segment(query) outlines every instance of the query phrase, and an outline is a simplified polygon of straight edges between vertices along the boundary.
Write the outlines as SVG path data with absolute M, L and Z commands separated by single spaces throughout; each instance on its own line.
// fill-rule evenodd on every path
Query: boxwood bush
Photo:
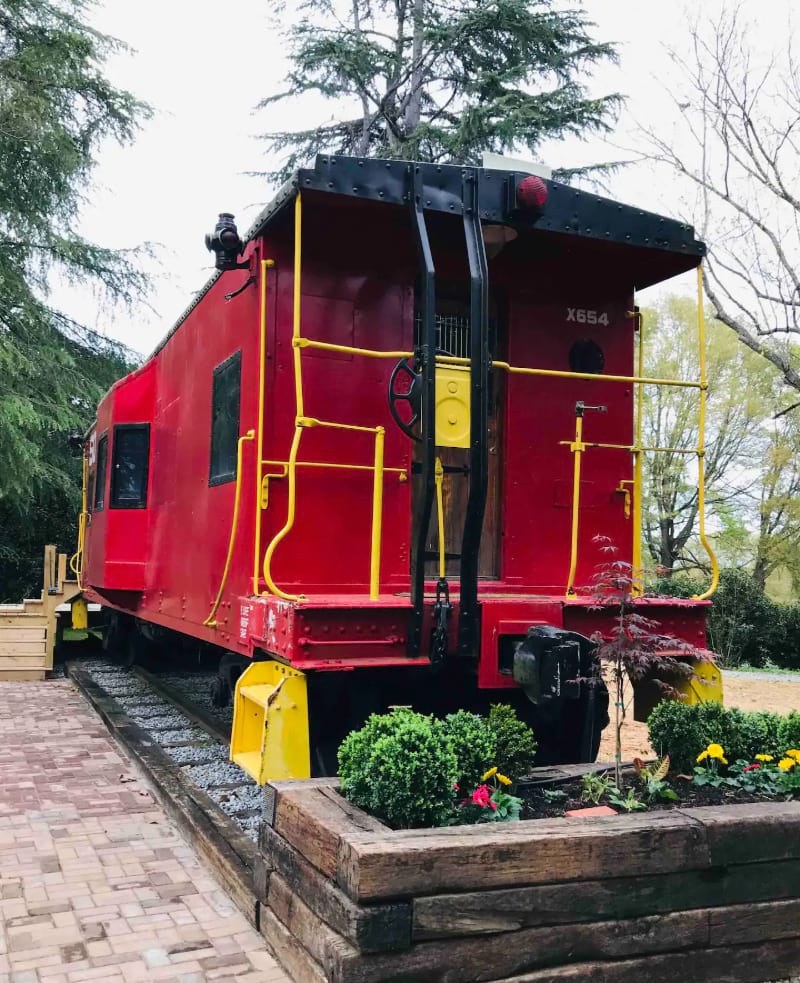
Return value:
M 534 766 L 537 744 L 534 733 L 530 727 L 519 719 L 514 708 L 506 704 L 495 704 L 490 707 L 488 726 L 496 737 L 495 762 L 499 771 L 515 782 L 529 773 Z
M 497 741 L 496 737 L 485 719 L 473 713 L 462 710 L 445 717 L 443 723 L 445 734 L 457 758 L 459 772 L 457 782 L 461 791 L 467 793 L 475 789 L 481 780 L 481 776 L 494 764 Z
M 342 794 L 353 803 L 396 828 L 436 826 L 445 823 L 454 809 L 454 788 L 459 772 L 458 761 L 442 722 L 407 709 L 396 709 L 388 715 L 371 715 L 364 727 L 349 734 L 339 748 L 339 775 Z

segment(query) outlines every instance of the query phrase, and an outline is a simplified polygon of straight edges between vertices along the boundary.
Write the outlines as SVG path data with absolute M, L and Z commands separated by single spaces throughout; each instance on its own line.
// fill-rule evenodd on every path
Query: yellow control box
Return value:
M 436 432 L 435 441 L 437 446 L 466 448 L 470 447 L 470 372 L 468 366 L 459 366 L 436 364 Z

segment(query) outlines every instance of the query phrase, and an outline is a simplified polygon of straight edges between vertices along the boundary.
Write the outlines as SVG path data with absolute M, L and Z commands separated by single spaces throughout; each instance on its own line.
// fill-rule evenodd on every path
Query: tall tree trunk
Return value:
M 404 118 L 404 132 L 406 140 L 411 140 L 420 123 L 423 85 L 423 74 L 422 59 L 424 32 L 425 0 L 414 0 L 413 19 L 412 66 L 410 83 L 411 93 Z
M 369 147 L 370 117 L 369 103 L 366 94 L 361 92 L 362 123 L 361 133 L 357 147 L 358 155 L 363 156 L 367 155 Z M 352 0 L 353 20 L 354 29 L 357 34 L 361 34 L 361 26 L 359 6 L 359 0 Z

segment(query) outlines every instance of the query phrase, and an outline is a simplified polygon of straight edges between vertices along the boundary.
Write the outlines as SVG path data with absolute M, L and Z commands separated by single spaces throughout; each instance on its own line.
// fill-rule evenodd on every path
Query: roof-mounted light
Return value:
M 529 175 L 521 180 L 516 189 L 516 201 L 517 207 L 524 210 L 541 212 L 546 204 L 548 195 L 547 185 L 539 176 Z

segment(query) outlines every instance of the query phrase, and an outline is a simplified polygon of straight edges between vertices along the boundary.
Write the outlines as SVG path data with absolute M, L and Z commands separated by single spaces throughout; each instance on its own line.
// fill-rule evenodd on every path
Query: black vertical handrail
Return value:
M 436 356 L 435 289 L 435 269 L 424 214 L 424 190 L 420 165 L 409 165 L 409 194 L 419 262 L 421 318 L 421 338 L 416 354 L 422 375 L 422 457 L 420 469 L 422 489 L 412 527 L 411 584 L 412 618 L 408 642 L 409 653 L 416 654 L 420 651 L 424 616 L 425 560 L 428 531 L 435 494 L 435 429 L 436 411 L 435 388 Z
M 469 169 L 463 178 L 464 226 L 470 274 L 470 386 L 471 392 L 469 490 L 461 548 L 458 650 L 461 655 L 477 655 L 479 648 L 480 610 L 478 600 L 479 555 L 488 488 L 488 401 L 490 358 L 488 340 L 488 269 L 480 219 L 479 170 Z

